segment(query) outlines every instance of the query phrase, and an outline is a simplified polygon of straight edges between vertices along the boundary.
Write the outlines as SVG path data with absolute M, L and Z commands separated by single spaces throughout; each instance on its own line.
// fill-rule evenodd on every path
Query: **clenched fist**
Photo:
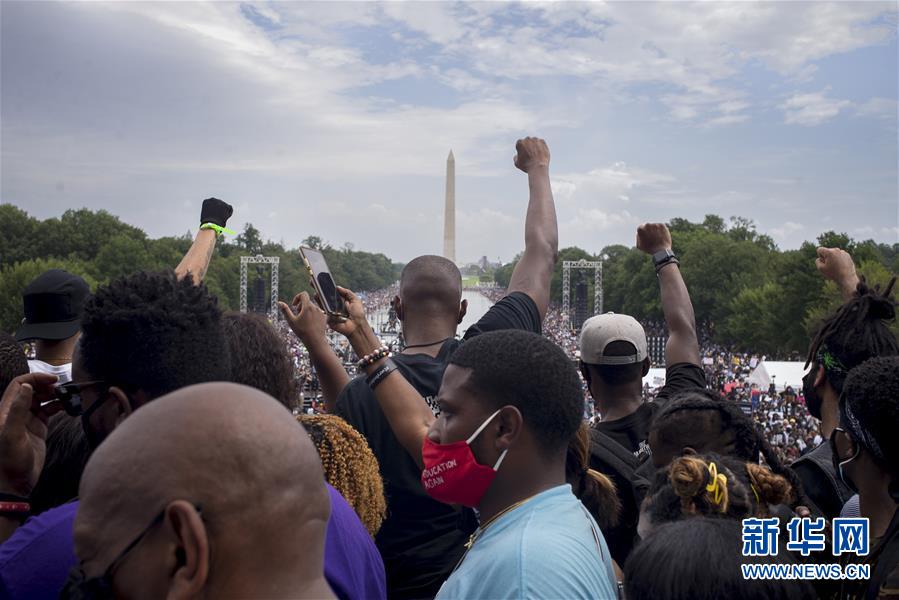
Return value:
M 816 267 L 825 279 L 833 281 L 839 284 L 842 282 L 856 278 L 856 267 L 849 253 L 844 250 L 837 248 L 832 248 L 818 247 L 817 252 Z
M 532 169 L 541 168 L 547 168 L 550 161 L 550 153 L 547 144 L 543 139 L 532 137 L 527 137 L 516 142 L 516 149 L 517 153 L 513 160 L 516 167 L 526 173 L 529 173 Z
M 637 231 L 637 237 L 636 244 L 638 249 L 650 255 L 663 250 L 672 248 L 672 241 L 670 233 L 666 225 L 662 223 L 647 223 L 640 226 Z

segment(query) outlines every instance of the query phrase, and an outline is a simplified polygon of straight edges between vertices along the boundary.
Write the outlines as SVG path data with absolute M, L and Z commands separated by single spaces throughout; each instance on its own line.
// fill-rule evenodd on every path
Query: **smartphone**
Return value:
M 299 247 L 307 270 L 312 280 L 321 307 L 327 314 L 342 317 L 347 317 L 343 299 L 337 292 L 336 285 L 323 255 L 320 251 L 305 247 Z

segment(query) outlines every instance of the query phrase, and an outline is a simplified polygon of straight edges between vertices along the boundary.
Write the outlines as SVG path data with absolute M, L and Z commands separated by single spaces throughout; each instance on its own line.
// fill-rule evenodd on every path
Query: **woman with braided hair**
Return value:
M 802 506 L 814 508 L 814 504 L 805 496 L 800 480 L 781 460 L 753 422 L 737 405 L 719 400 L 709 390 L 683 392 L 659 411 L 651 426 L 649 440 L 654 465 L 658 469 L 664 468 L 676 458 L 686 453 L 714 453 L 730 457 L 745 463 L 758 464 L 762 457 L 772 473 L 783 477 L 790 485 L 793 491 L 791 508 Z
M 647 498 L 644 502 L 639 526 L 641 537 L 647 537 L 653 528 L 663 523 L 699 516 L 720 517 L 738 520 L 755 517 L 767 517 L 771 515 L 771 507 L 789 502 L 793 495 L 792 486 L 785 478 L 760 465 L 714 454 L 682 456 L 674 460 L 665 471 L 658 474 Z
M 362 435 L 341 418 L 331 415 L 298 415 L 297 419 L 304 427 L 315 445 L 321 459 L 326 481 L 339 491 L 356 512 L 370 534 L 375 537 L 386 515 L 386 502 L 378 462 Z

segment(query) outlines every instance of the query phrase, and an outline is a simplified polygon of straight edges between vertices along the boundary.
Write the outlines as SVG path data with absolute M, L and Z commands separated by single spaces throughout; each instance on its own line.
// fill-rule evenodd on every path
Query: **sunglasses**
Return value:
M 84 409 L 81 394 L 83 390 L 93 387 L 99 387 L 103 390 L 108 390 L 109 384 L 102 380 L 94 380 L 96 381 L 78 382 L 71 382 L 55 386 L 54 391 L 55 393 L 54 398 L 51 402 L 60 402 L 64 410 L 68 415 L 76 417 L 80 416 L 84 413 Z

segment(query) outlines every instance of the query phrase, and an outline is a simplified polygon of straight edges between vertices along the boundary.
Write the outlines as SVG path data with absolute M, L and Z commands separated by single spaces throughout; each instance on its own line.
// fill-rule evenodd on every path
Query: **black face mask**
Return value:
M 802 385 L 803 395 L 805 399 L 807 409 L 812 416 L 818 419 L 822 419 L 822 410 L 823 398 L 817 392 L 814 387 L 814 382 L 818 372 L 819 368 L 817 364 L 813 363 L 809 371 L 802 379 Z

